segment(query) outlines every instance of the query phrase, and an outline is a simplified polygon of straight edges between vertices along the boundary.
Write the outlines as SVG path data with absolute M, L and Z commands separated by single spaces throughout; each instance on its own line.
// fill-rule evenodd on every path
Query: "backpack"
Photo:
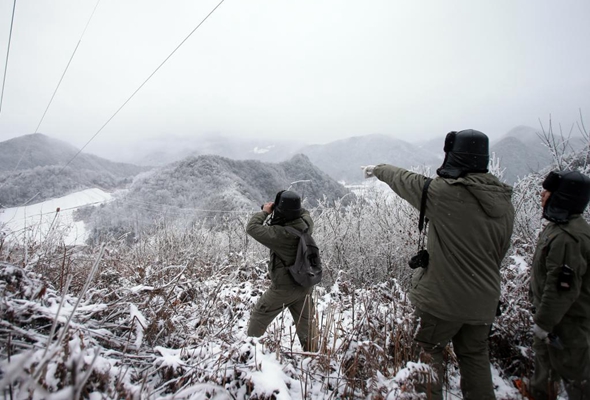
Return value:
M 292 227 L 284 227 L 287 231 L 296 235 L 300 238 L 297 251 L 295 263 L 287 268 L 293 278 L 300 286 L 308 288 L 317 284 L 321 281 L 322 275 L 322 265 L 320 257 L 319 249 L 312 236 L 308 232 L 309 228 L 300 231 Z

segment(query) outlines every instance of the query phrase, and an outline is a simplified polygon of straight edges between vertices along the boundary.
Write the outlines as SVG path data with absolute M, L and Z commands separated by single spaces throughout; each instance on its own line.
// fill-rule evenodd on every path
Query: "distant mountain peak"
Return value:
M 521 125 L 512 129 L 508 132 L 500 139 L 508 137 L 513 137 L 518 139 L 524 143 L 527 144 L 537 143 L 540 142 L 539 133 L 540 135 L 540 130 L 529 126 Z

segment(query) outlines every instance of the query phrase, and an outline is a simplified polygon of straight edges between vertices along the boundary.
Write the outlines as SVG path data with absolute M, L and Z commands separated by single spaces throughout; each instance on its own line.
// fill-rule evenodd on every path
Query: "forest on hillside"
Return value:
M 152 232 L 161 223 L 184 224 L 183 230 L 196 223 L 206 221 L 215 226 L 213 219 L 221 212 L 242 214 L 259 209 L 260 205 L 273 199 L 279 190 L 289 189 L 298 191 L 303 198 L 305 207 L 316 207 L 320 201 L 331 204 L 340 199 L 347 203 L 354 194 L 314 166 L 306 156 L 300 154 L 280 163 L 269 163 L 253 160 L 235 160 L 213 155 L 190 157 L 137 177 L 127 190 L 118 194 L 118 200 L 99 208 L 89 207 L 79 210 L 78 217 L 86 223 L 90 232 L 90 241 L 96 243 L 124 235 L 130 240 Z
M 119 177 L 105 170 L 75 169 L 71 167 L 47 166 L 41 166 L 30 169 L 0 173 L 0 208 L 18 207 L 62 196 L 91 187 L 97 187 L 107 191 L 128 186 L 132 182 L 133 176 Z

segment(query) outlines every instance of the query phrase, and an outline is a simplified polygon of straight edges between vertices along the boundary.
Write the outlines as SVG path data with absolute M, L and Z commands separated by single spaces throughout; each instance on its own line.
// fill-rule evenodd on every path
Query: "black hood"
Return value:
M 583 213 L 587 206 L 590 200 L 590 178 L 578 171 L 571 171 L 568 170 L 559 172 L 551 171 L 543 182 L 543 188 L 551 193 L 543 209 L 543 217 L 555 223 L 566 223 L 574 215 Z
M 477 172 L 484 173 L 488 172 L 489 154 L 489 142 L 488 138 L 484 133 L 471 129 L 456 132 L 454 131 L 447 134 L 444 148 L 445 154 L 445 158 L 441 167 L 437 169 L 437 173 L 440 177 L 445 178 L 457 179 L 471 172 Z

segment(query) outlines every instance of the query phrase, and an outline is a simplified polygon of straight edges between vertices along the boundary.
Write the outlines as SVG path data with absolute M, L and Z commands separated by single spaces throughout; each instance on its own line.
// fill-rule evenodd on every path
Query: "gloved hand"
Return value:
M 364 174 L 364 178 L 367 179 L 375 176 L 373 172 L 375 167 L 375 165 L 369 165 L 367 166 L 361 166 L 361 170 L 362 169 Z
M 534 324 L 533 327 L 533 332 L 535 336 L 543 341 L 546 341 L 548 337 L 549 334 L 550 333 L 541 328 L 536 324 Z

